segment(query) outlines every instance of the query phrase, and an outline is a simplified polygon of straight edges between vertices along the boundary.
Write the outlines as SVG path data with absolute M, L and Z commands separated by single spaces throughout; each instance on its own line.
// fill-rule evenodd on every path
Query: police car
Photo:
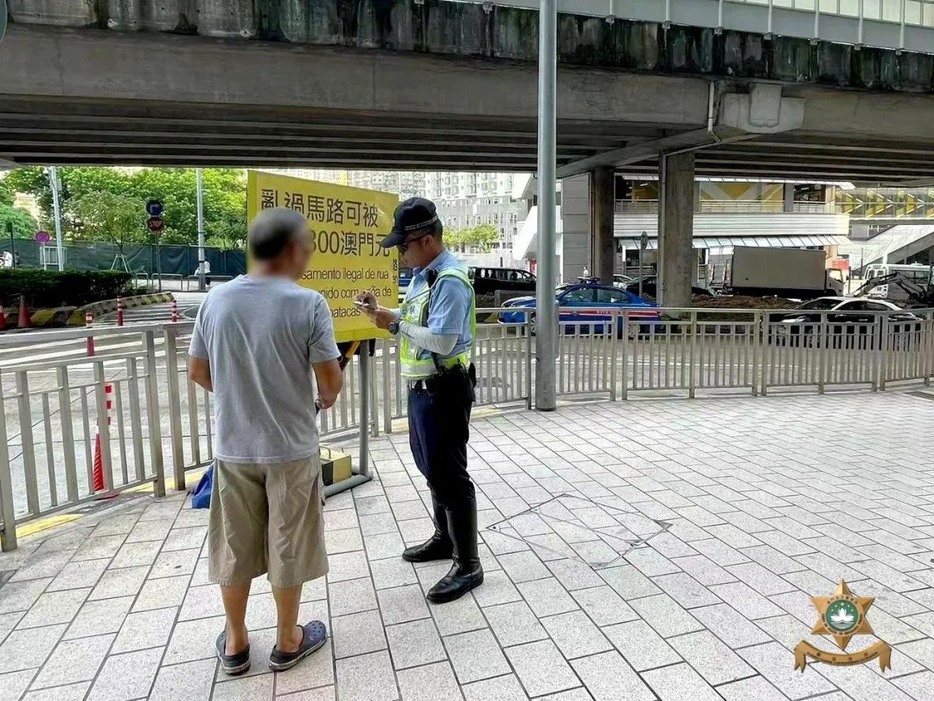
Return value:
M 605 327 L 612 323 L 613 313 L 617 314 L 617 333 L 622 336 L 623 328 L 622 312 L 628 310 L 630 319 L 639 323 L 630 323 L 627 334 L 632 338 L 641 333 L 647 333 L 654 328 L 661 330 L 661 316 L 655 304 L 646 301 L 637 295 L 615 286 L 589 282 L 560 285 L 556 290 L 556 301 L 560 310 L 559 316 L 564 333 L 605 333 Z M 529 296 L 510 299 L 502 305 L 508 310 L 499 313 L 499 322 L 505 324 L 524 324 L 527 320 L 534 334 L 536 321 L 534 311 L 536 304 L 535 297 Z

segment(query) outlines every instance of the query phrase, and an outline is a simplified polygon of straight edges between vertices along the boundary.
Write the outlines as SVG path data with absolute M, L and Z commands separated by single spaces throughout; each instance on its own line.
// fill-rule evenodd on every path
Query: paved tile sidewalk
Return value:
M 874 701 L 934 699 L 934 401 L 896 393 L 692 401 L 672 400 L 575 405 L 551 414 L 513 413 L 474 422 L 470 454 L 484 529 L 564 494 L 596 504 L 574 514 L 613 526 L 598 507 L 627 512 L 627 524 L 667 524 L 605 569 L 590 567 L 607 555 L 559 520 L 512 519 L 512 531 L 483 531 L 486 584 L 452 605 L 428 606 L 422 596 L 447 566 L 412 566 L 398 558 L 402 548 L 430 534 L 423 480 L 416 474 L 403 434 L 371 442 L 379 479 L 328 501 L 327 518 L 331 574 L 306 587 L 301 617 L 326 619 L 333 637 L 324 650 L 293 671 L 273 675 L 265 665 L 274 639 L 275 607 L 267 581 L 256 580 L 248 613 L 255 659 L 250 675 L 230 681 L 218 672 L 212 644 L 223 623 L 219 596 L 206 579 L 206 513 L 189 509 L 183 497 L 149 501 L 96 522 L 86 522 L 15 554 L 0 556 L 0 572 L 16 570 L 0 590 L 0 700 L 250 699 L 494 701 L 535 698 L 555 701 L 845 699 Z M 857 595 L 877 597 L 868 617 L 878 635 L 893 645 L 892 670 L 882 674 L 876 664 L 837 669 L 812 663 L 803 674 L 793 671 L 792 647 L 804 638 L 829 651 L 833 641 L 809 636 L 817 616 L 808 597 L 829 595 L 843 577 Z M 847 652 L 864 648 L 872 639 L 858 636 Z

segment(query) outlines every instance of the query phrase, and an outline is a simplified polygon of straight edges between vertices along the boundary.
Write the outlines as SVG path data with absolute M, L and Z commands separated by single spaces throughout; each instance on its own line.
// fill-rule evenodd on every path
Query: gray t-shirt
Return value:
M 223 461 L 237 463 L 275 463 L 304 459 L 318 453 L 318 438 L 315 420 L 315 392 L 311 365 L 337 359 L 339 354 L 334 338 L 331 313 L 323 296 L 283 278 L 246 276 L 237 278 L 210 291 L 199 311 L 189 350 L 191 356 L 209 360 L 215 400 L 215 456 Z

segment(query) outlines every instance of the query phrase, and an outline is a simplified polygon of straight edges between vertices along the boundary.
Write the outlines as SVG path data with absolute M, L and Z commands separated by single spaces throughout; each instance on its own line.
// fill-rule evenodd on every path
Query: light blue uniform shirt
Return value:
M 439 278 L 433 286 L 426 325 L 433 334 L 450 335 L 457 334 L 458 338 L 451 353 L 440 357 L 445 358 L 453 357 L 466 351 L 472 341 L 470 317 L 472 297 L 472 290 L 460 280 L 453 278 Z M 413 268 L 413 276 L 406 295 L 406 301 L 426 292 L 428 288 L 425 272 L 430 269 L 441 271 L 450 268 L 464 268 L 450 251 L 445 250 L 424 268 Z M 420 358 L 430 357 L 430 353 L 423 351 L 419 353 Z

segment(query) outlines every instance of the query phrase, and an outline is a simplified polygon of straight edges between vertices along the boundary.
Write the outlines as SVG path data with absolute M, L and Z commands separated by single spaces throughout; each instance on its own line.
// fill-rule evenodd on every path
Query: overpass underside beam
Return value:
M 536 166 L 535 32 L 495 34 L 489 41 L 509 44 L 477 51 L 460 35 L 441 42 L 435 27 L 426 35 L 395 35 L 410 18 L 403 10 L 431 14 L 439 7 L 432 2 L 411 7 L 402 0 L 391 4 L 393 17 L 379 43 L 355 43 L 338 31 L 325 46 L 310 45 L 323 37 L 299 38 L 292 44 L 157 33 L 80 28 L 72 31 L 13 23 L 0 48 L 0 157 L 23 164 L 77 164 L 293 167 L 511 171 L 532 172 Z M 932 96 L 895 93 L 828 90 L 814 77 L 776 76 L 773 71 L 796 64 L 723 49 L 710 49 L 712 56 L 740 63 L 689 68 L 683 61 L 703 61 L 709 45 L 672 44 L 675 36 L 688 37 L 682 29 L 661 30 L 636 23 L 623 31 L 585 23 L 596 33 L 582 32 L 576 17 L 559 19 L 559 58 L 567 63 L 557 69 L 557 163 L 583 173 L 605 164 L 635 175 L 656 171 L 658 153 L 680 149 L 676 142 L 708 140 L 709 78 L 722 69 L 723 90 L 747 91 L 758 79 L 783 80 L 785 97 L 805 100 L 804 122 L 793 135 L 775 134 L 726 144 L 728 121 L 713 125 L 717 144 L 697 151 L 697 175 L 890 183 L 934 178 L 934 133 L 930 130 Z M 471 11 L 454 8 L 452 21 L 517 22 L 474 5 Z M 660 50 L 648 39 L 658 41 L 680 61 L 644 61 L 626 52 Z M 921 149 L 889 159 L 885 147 Z M 586 159 L 623 149 L 636 150 L 595 161 Z M 524 16 L 534 28 L 538 13 L 526 12 Z M 890 66 L 882 73 L 897 77 L 904 74 Z M 926 81 L 934 74 L 934 56 L 930 60 Z M 865 87 L 847 77 L 847 87 Z M 925 74 L 917 65 L 910 74 Z
M 751 134 L 736 128 L 719 126 L 712 129 L 699 129 L 672 135 L 657 139 L 641 141 L 620 149 L 602 152 L 581 160 L 573 162 L 559 168 L 558 173 L 560 178 L 569 177 L 603 167 L 617 168 L 658 158 L 662 153 L 684 150 L 697 150 L 719 146 L 728 143 L 755 138 L 756 134 Z

